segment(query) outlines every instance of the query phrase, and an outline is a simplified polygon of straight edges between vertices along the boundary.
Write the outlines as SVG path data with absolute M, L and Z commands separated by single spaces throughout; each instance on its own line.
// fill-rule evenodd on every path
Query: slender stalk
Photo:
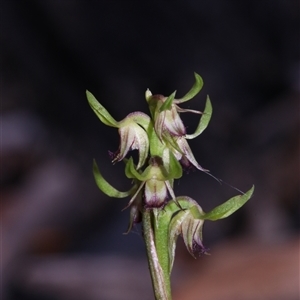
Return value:
M 170 273 L 170 265 L 168 242 L 169 238 L 168 231 L 170 220 L 171 219 L 164 219 L 160 218 L 158 223 L 156 217 L 154 220 L 154 234 L 156 249 L 157 254 L 160 265 L 161 266 L 164 278 L 164 283 L 165 281 L 166 288 L 171 290 Z
M 144 238 L 146 246 L 148 261 L 152 282 L 154 292 L 156 300 L 172 300 L 171 295 L 170 280 L 166 280 L 166 278 L 162 269 L 157 253 L 155 245 L 155 241 L 152 224 L 151 217 L 151 210 L 145 209 L 143 213 L 143 224 Z

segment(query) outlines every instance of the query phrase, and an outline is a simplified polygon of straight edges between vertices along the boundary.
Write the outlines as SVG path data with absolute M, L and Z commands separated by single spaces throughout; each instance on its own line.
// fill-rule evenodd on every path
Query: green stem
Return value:
M 165 276 L 167 270 L 163 270 L 160 263 L 155 244 L 155 240 L 152 221 L 151 218 L 151 210 L 145 209 L 143 213 L 143 225 L 144 237 L 147 251 L 148 261 L 152 282 L 154 292 L 156 300 L 171 300 L 170 278 Z
M 157 254 L 162 270 L 166 287 L 171 291 L 170 274 L 170 270 L 169 247 L 168 243 L 169 243 L 168 231 L 171 218 L 171 214 L 165 211 L 164 212 L 159 209 L 153 208 L 153 212 L 155 216 L 154 219 L 154 235 Z M 166 217 L 161 217 L 162 214 Z

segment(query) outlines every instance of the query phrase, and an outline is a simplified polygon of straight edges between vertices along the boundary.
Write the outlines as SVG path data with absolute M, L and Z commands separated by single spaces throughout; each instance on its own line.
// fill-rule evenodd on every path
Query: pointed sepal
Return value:
M 164 102 L 159 109 L 159 111 L 160 113 L 166 110 L 170 110 L 172 106 L 174 98 L 175 98 L 176 91 L 174 91 Z
M 105 125 L 118 128 L 118 123 L 109 113 L 97 100 L 92 93 L 87 90 L 86 93 L 87 98 L 90 106 L 97 116 Z
M 209 96 L 207 96 L 206 102 L 205 109 L 201 117 L 198 125 L 194 133 L 192 134 L 186 134 L 185 137 L 187 139 L 192 139 L 200 135 L 207 127 L 210 121 L 212 114 L 212 107 L 211 102 L 209 98 Z
M 93 172 L 96 183 L 99 189 L 108 196 L 110 197 L 119 198 L 124 198 L 132 194 L 134 190 L 136 187 L 134 186 L 129 190 L 127 192 L 123 192 L 119 191 L 112 186 L 105 180 L 100 172 L 96 162 L 94 159 L 93 164 Z
M 254 186 L 252 186 L 252 188 L 242 195 L 238 195 L 234 197 L 233 197 L 224 203 L 216 207 L 209 212 L 204 214 L 200 217 L 206 220 L 214 221 L 228 217 L 240 208 L 252 197 L 254 190 Z
M 194 73 L 195 81 L 194 85 L 192 87 L 186 95 L 180 99 L 176 100 L 176 103 L 182 103 L 187 101 L 193 98 L 199 93 L 203 86 L 203 81 L 200 75 L 196 73 Z

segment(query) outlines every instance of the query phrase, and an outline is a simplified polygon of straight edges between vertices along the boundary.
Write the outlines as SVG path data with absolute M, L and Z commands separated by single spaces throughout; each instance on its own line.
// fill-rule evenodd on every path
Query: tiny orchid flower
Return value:
M 168 97 L 164 97 L 163 95 L 152 95 L 151 91 L 148 88 L 145 95 L 147 101 L 149 104 L 151 113 L 154 120 L 154 127 L 157 134 L 161 140 L 166 132 L 172 136 L 186 136 L 186 129 L 179 115 L 181 113 L 189 112 L 202 115 L 203 113 L 200 111 L 188 109 L 184 109 L 178 106 L 178 104 L 185 102 L 193 98 L 202 89 L 203 83 L 202 79 L 199 75 L 195 73 L 195 77 L 196 81 L 191 89 L 183 98 L 179 99 L 175 99 L 176 91 Z M 188 138 L 194 138 L 201 133 L 196 132 L 193 135 Z M 208 125 L 209 119 L 206 125 Z M 206 128 L 202 129 L 201 132 Z
M 157 108 L 155 109 L 154 116 L 154 127 L 157 134 L 161 140 L 164 132 L 168 132 L 173 136 L 182 136 L 186 134 L 186 130 L 184 125 L 178 113 L 178 108 L 179 108 L 176 104 L 172 104 L 169 109 L 161 110 L 162 106 L 170 99 L 174 99 L 175 92 L 168 98 L 161 95 L 153 95 L 151 98 L 151 102 L 157 102 L 156 104 Z M 149 93 L 152 93 L 149 91 L 148 89 Z
M 146 92 L 146 99 L 149 104 L 151 113 L 154 120 L 154 128 L 159 139 L 163 141 L 181 163 L 183 166 L 188 167 L 192 165 L 201 171 L 208 172 L 208 170 L 202 168 L 195 158 L 190 148 L 186 139 L 193 139 L 202 133 L 207 127 L 212 115 L 212 106 L 209 97 L 207 97 L 205 108 L 203 113 L 196 110 L 184 109 L 179 107 L 178 104 L 192 99 L 201 89 L 203 85 L 202 77 L 195 73 L 196 82 L 188 93 L 182 99 L 174 99 L 175 95 L 175 92 L 167 98 L 161 95 L 152 95 L 149 89 Z M 188 134 L 178 113 L 190 112 L 202 115 L 199 122 L 198 126 L 193 134 Z
M 150 117 L 142 112 L 135 112 L 131 113 L 121 121 L 117 122 L 108 112 L 96 99 L 88 90 L 87 93 L 87 98 L 91 107 L 101 121 L 105 124 L 109 126 L 118 128 L 120 137 L 120 143 L 119 150 L 115 153 L 110 153 L 113 163 L 123 160 L 129 151 L 137 149 L 139 152 L 139 159 L 137 169 L 141 168 L 145 163 L 148 156 L 149 148 L 149 141 L 147 133 L 148 127 L 150 123 Z
M 175 168 L 173 160 L 170 165 L 171 167 L 170 172 L 167 172 L 160 157 L 151 157 L 149 162 L 149 166 L 141 173 L 136 170 L 134 166 L 132 158 L 130 158 L 126 164 L 125 173 L 128 178 L 132 178 L 136 180 L 140 181 L 140 185 L 128 204 L 125 208 L 131 205 L 134 201 L 139 191 L 144 187 L 144 198 L 143 202 L 145 207 L 151 208 L 163 206 L 167 199 L 169 194 L 173 200 L 175 197 L 171 181 L 169 181 L 175 177 L 178 178 L 181 176 L 181 170 L 176 165 Z
M 208 254 L 206 249 L 203 244 L 202 239 L 202 233 L 203 225 L 205 220 L 214 221 L 228 217 L 240 208 L 251 198 L 254 191 L 254 186 L 244 194 L 235 196 L 213 209 L 209 212 L 205 213 L 197 202 L 193 199 L 187 196 L 180 196 L 168 202 L 164 209 L 155 220 L 157 224 L 163 223 L 169 224 L 167 229 L 169 256 L 169 274 L 171 272 L 175 256 L 176 242 L 179 235 L 181 235 L 190 254 L 195 258 L 195 253 Z
M 196 201 L 188 197 L 177 197 L 177 201 L 181 202 L 182 198 L 186 201 L 190 202 L 192 206 L 188 209 L 183 210 L 178 212 L 172 219 L 170 223 L 170 241 L 176 237 L 174 236 L 182 235 L 185 244 L 188 250 L 193 257 L 195 252 L 200 250 L 201 254 L 206 252 L 202 242 L 202 230 L 204 222 L 204 219 L 201 220 L 201 215 L 205 215 L 204 214 L 202 209 Z M 200 217 L 196 218 L 195 215 L 196 211 L 196 215 Z
M 182 235 L 185 244 L 189 252 L 193 257 L 195 252 L 198 252 L 207 254 L 206 250 L 202 242 L 202 230 L 205 219 L 206 220 L 214 221 L 228 217 L 245 204 L 251 197 L 255 188 L 253 187 L 244 194 L 235 196 L 213 209 L 209 212 L 205 213 L 197 202 L 191 198 L 186 196 L 177 197 L 176 201 L 184 208 L 174 215 L 170 223 L 169 230 L 170 230 L 169 234 L 171 249 L 175 246 L 173 244 L 178 234 Z
M 147 157 L 148 157 L 149 145 L 149 140 L 146 131 L 139 124 L 136 120 L 137 116 L 146 120 L 148 116 L 140 112 L 136 112 L 128 115 L 126 118 L 119 122 L 119 126 L 120 144 L 118 151 L 112 155 L 113 159 L 112 162 L 120 161 L 124 159 L 127 154 L 130 150 L 135 150 L 135 149 L 139 150 L 139 159 L 138 163 L 137 168 L 138 169 L 144 165 Z
M 186 196 L 176 197 L 176 201 L 181 205 L 182 209 L 178 209 L 174 206 L 175 200 L 173 203 L 169 202 L 167 207 L 164 209 L 169 210 L 174 212 L 170 220 L 168 232 L 169 243 L 169 260 L 170 258 L 169 267 L 169 271 L 171 272 L 174 261 L 177 238 L 181 235 L 187 248 L 187 249 L 192 256 L 195 257 L 194 252 L 206 253 L 205 249 L 202 242 L 202 231 L 204 219 L 200 217 L 204 214 L 202 209 L 196 201 L 189 197 Z

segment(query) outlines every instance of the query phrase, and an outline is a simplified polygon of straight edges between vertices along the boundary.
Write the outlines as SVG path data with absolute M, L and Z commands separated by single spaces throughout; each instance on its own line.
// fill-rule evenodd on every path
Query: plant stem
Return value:
M 143 213 L 143 226 L 144 238 L 146 246 L 148 261 L 152 282 L 152 284 L 156 300 L 171 300 L 171 293 L 170 280 L 166 280 L 158 257 L 155 245 L 155 241 L 152 224 L 151 217 L 151 210 L 145 209 Z

